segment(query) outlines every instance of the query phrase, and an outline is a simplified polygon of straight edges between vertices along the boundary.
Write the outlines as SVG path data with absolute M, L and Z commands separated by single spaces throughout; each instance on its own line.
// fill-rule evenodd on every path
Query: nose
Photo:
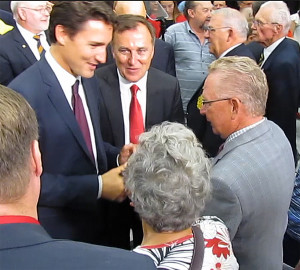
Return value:
M 209 39 L 210 35 L 210 31 L 209 30 L 205 30 L 204 35 L 205 38 Z
M 205 115 L 206 113 L 206 106 L 204 105 L 203 104 L 201 110 L 200 108 L 200 113 L 201 115 Z
M 101 49 L 99 48 L 95 56 L 96 61 L 99 63 L 105 63 L 106 61 L 107 56 L 106 49 L 101 48 Z
M 131 51 L 131 52 L 128 59 L 129 64 L 133 66 L 133 64 L 134 66 L 138 58 L 137 52 L 133 51 Z

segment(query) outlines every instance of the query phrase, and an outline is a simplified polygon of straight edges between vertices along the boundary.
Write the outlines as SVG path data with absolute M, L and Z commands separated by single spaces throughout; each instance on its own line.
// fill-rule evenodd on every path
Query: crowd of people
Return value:
M 300 173 L 296 140 L 296 125 L 300 100 L 300 49 L 297 37 L 297 12 L 291 15 L 289 6 L 283 1 L 235 1 L 235 5 L 228 1 L 9 1 L 10 10 L 0 9 L 0 269 L 206 269 L 297 269 L 300 258 Z

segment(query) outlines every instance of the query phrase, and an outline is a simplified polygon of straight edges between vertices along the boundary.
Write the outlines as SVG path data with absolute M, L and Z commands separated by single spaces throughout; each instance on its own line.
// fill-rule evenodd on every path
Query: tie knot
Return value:
M 73 95 L 78 94 L 79 80 L 75 80 L 77 81 L 73 84 L 75 85 L 72 85 L 72 89 Z
M 40 35 L 34 35 L 34 37 L 33 37 L 36 41 L 40 40 Z
M 132 94 L 132 95 L 136 95 L 136 94 L 139 89 L 139 87 L 135 84 L 134 84 L 130 87 Z

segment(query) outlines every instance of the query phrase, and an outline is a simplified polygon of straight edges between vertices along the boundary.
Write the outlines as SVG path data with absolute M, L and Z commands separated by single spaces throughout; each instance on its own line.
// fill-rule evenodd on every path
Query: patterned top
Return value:
M 181 23 L 177 23 L 169 27 L 164 34 L 164 39 L 173 46 L 175 55 L 176 75 L 179 81 L 184 111 L 186 111 L 187 105 L 190 99 L 206 78 L 208 74 L 208 65 L 216 59 L 214 55 L 209 52 L 209 43 L 206 39 L 203 45 L 197 36 L 190 27 L 187 21 Z
M 229 236 L 228 230 L 224 223 L 218 217 L 205 216 L 197 220 L 196 224 L 199 225 L 202 231 L 205 242 L 204 257 L 202 269 L 209 270 L 219 270 L 228 269 L 232 270 L 239 269 L 237 261 L 233 253 L 232 247 Z M 157 268 L 157 269 L 180 270 L 186 270 L 190 268 L 190 266 L 193 254 L 194 244 L 194 240 L 193 235 L 190 235 L 161 245 L 151 246 L 139 246 L 134 249 L 135 252 L 149 256 L 154 262 Z

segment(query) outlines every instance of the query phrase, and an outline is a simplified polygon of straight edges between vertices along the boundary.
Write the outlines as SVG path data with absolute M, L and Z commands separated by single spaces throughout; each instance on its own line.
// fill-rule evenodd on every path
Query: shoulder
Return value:
M 105 66 L 99 67 L 101 68 L 96 69 L 95 73 L 96 77 L 106 80 L 107 78 L 115 76 L 114 75 L 114 73 L 116 73 L 117 68 L 115 64 L 113 63 L 114 64 L 109 64 Z
M 177 83 L 178 82 L 177 78 L 167 73 L 157 69 L 151 66 L 148 72 L 148 79 L 153 80 L 155 80 L 157 84 L 158 85 L 162 86 L 163 85 L 168 85 L 172 84 L 172 85 Z

